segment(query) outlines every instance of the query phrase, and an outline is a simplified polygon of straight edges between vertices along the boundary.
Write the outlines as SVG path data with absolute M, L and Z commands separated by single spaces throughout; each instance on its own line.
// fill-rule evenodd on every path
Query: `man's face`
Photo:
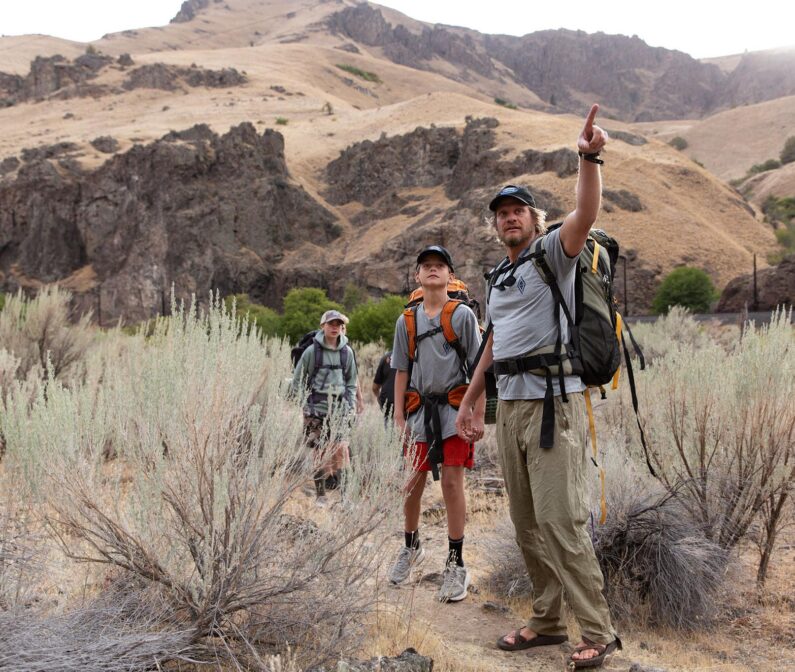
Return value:
M 440 287 L 446 287 L 450 279 L 450 271 L 444 259 L 440 255 L 434 254 L 429 254 L 423 258 L 422 262 L 418 264 L 415 279 L 421 286 L 431 288 Z
M 321 327 L 327 340 L 332 341 L 339 337 L 342 331 L 343 323 L 341 320 L 335 319 L 324 323 Z
M 536 237 L 536 229 L 533 212 L 525 203 L 513 198 L 506 198 L 499 203 L 495 213 L 495 227 L 500 241 L 507 247 L 512 248 L 519 247 L 524 248 Z

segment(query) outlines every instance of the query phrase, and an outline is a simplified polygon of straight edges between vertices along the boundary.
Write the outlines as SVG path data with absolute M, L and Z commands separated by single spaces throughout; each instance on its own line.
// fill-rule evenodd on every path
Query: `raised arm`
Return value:
M 581 154 L 576 195 L 576 207 L 565 219 L 559 236 L 565 253 L 570 257 L 578 255 L 583 248 L 590 229 L 596 221 L 601 203 L 601 179 L 600 164 L 581 156 L 596 154 L 602 150 L 608 139 L 608 133 L 593 123 L 600 106 L 594 104 L 589 112 L 577 142 L 578 150 Z

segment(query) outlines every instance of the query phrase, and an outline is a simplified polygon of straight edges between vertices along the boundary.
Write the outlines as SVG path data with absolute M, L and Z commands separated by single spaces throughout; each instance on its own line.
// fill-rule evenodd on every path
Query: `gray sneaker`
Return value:
M 423 545 L 416 549 L 403 546 L 398 553 L 397 557 L 388 574 L 388 580 L 393 584 L 397 585 L 403 583 L 409 578 L 412 567 L 421 562 L 425 556 L 425 550 Z
M 440 602 L 455 602 L 463 600 L 467 594 L 468 587 L 470 584 L 470 577 L 467 567 L 462 567 L 450 561 L 446 566 L 443 575 L 442 585 L 438 594 L 438 598 Z

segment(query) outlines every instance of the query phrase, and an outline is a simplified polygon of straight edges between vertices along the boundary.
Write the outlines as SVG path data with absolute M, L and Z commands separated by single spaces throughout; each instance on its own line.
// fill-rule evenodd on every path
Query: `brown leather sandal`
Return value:
M 606 657 L 614 652 L 623 648 L 621 641 L 618 637 L 607 645 L 599 644 L 583 637 L 583 643 L 576 646 L 574 652 L 577 653 L 589 650 L 597 651 L 599 655 L 593 657 L 588 659 L 574 659 L 569 657 L 567 666 L 569 670 L 574 670 L 598 667 L 601 667 L 604 662 Z
M 516 630 L 502 637 L 497 642 L 497 647 L 505 651 L 514 651 L 523 650 L 534 647 L 562 644 L 568 639 L 567 635 L 550 635 L 536 634 L 536 636 L 531 638 L 526 638 L 520 634 L 524 625 Z M 513 638 L 513 643 L 506 642 L 506 638 L 510 636 Z

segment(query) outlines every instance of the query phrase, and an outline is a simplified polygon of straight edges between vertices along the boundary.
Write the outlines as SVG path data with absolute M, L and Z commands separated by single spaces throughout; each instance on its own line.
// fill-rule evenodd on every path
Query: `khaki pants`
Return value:
M 584 637 L 604 645 L 616 639 L 603 591 L 603 578 L 587 529 L 589 511 L 586 502 L 586 469 L 590 463 L 587 454 L 587 418 L 583 395 L 575 393 L 568 396 L 569 402 L 564 404 L 559 397 L 555 398 L 554 448 L 542 449 L 539 445 L 543 400 L 500 400 L 497 409 L 497 441 L 517 541 L 534 587 L 533 616 L 526 625 L 538 634 L 557 635 L 566 634 L 566 624 L 562 612 L 563 590 Z

